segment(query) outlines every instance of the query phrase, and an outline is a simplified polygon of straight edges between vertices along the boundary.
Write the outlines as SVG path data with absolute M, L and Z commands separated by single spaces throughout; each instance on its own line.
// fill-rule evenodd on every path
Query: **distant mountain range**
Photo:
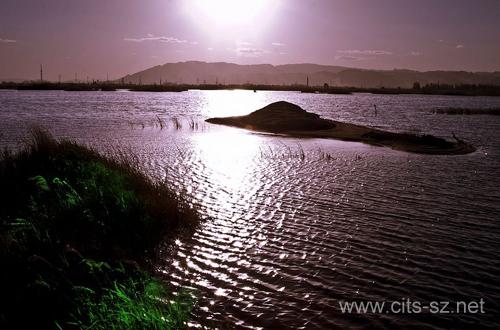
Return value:
M 398 87 L 407 88 L 412 87 L 414 83 L 418 82 L 422 85 L 431 83 L 450 84 L 477 84 L 500 85 L 500 72 L 430 71 L 422 72 L 410 70 L 373 70 L 314 64 L 298 64 L 276 65 L 265 64 L 247 65 L 241 65 L 223 62 L 211 63 L 196 61 L 169 63 L 157 66 L 123 77 L 123 81 L 127 83 L 157 84 L 161 83 L 194 84 L 242 84 L 291 85 L 295 84 L 306 85 L 309 79 L 309 86 L 323 86 L 326 82 L 329 86 L 372 87 L 382 87 L 393 88 Z

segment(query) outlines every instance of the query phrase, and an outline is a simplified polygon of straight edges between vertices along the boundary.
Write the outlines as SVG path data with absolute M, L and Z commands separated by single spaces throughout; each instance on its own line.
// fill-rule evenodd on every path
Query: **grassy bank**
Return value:
M 0 328 L 46 328 L 131 329 L 183 328 L 193 303 L 188 294 L 171 298 L 165 288 L 150 274 L 147 260 L 154 256 L 154 251 L 159 242 L 170 239 L 195 227 L 200 219 L 186 201 L 165 184 L 153 182 L 134 165 L 104 157 L 92 150 L 68 141 L 57 141 L 41 130 L 36 130 L 30 145 L 18 153 L 4 152 L 0 159 L 0 266 Z
M 500 115 L 500 108 L 473 108 L 475 109 L 469 108 L 439 108 L 431 111 L 433 113 L 437 114 L 460 115 Z

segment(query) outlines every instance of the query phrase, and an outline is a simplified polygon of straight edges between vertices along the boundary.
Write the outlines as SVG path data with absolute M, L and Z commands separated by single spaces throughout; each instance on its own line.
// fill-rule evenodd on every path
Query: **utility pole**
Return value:
M 41 63 L 40 65 L 40 80 L 42 83 L 43 79 L 43 67 Z
M 309 76 L 307 76 L 306 85 L 308 88 L 309 86 Z

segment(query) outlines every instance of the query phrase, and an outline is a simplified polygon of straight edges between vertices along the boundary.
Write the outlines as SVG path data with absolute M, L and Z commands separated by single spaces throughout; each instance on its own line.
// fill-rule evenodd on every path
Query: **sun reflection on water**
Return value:
M 255 169 L 254 165 L 255 159 L 260 153 L 261 147 L 263 143 L 263 139 L 257 135 L 230 128 L 222 128 L 216 131 L 193 137 L 202 162 L 210 174 L 211 180 L 221 184 L 224 189 L 229 192 L 243 192 L 251 187 L 246 186 L 248 177 Z
M 241 269 L 248 264 L 248 251 L 256 247 L 268 238 L 262 230 L 263 222 L 260 218 L 260 210 L 255 209 L 256 192 L 262 188 L 263 175 L 259 160 L 266 141 L 263 136 L 238 129 L 225 127 L 215 127 L 209 131 L 191 136 L 194 146 L 197 168 L 194 180 L 208 188 L 204 190 L 204 194 L 198 197 L 200 203 L 206 207 L 206 212 L 210 219 L 195 235 L 196 244 L 176 242 L 179 248 L 172 266 L 177 269 L 179 277 L 173 279 L 177 283 L 197 287 L 202 287 L 209 290 L 212 294 L 205 297 L 207 305 L 219 304 L 229 296 L 246 297 L 246 299 L 254 293 L 248 286 L 249 276 Z M 230 101 L 225 96 L 215 97 L 212 104 L 226 104 L 226 108 L 218 108 L 217 115 L 232 115 L 246 112 L 245 107 L 255 108 L 259 106 L 248 103 L 243 107 L 229 108 Z M 257 101 L 246 93 L 230 93 L 230 99 L 249 100 Z M 214 112 L 213 109 L 206 112 Z
M 207 103 L 202 105 L 201 114 L 207 117 L 219 117 L 232 116 L 245 115 L 266 105 L 267 93 L 265 92 L 255 92 L 247 90 L 223 90 L 219 91 L 200 91 L 204 94 L 202 99 Z

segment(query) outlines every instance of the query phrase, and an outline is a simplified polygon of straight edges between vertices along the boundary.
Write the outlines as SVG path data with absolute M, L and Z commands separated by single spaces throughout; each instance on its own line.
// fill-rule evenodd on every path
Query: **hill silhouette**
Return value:
M 369 88 L 377 88 L 381 87 L 392 88 L 411 88 L 416 81 L 422 85 L 431 84 L 439 84 L 460 85 L 465 84 L 478 85 L 500 85 L 500 72 L 433 71 L 422 72 L 418 71 L 397 69 L 393 70 L 373 70 L 304 63 L 300 64 L 273 65 L 269 64 L 242 65 L 231 63 L 219 62 L 211 63 L 196 61 L 187 62 L 169 63 L 157 66 L 135 73 L 127 75 L 119 80 L 126 83 L 139 84 L 171 83 L 176 84 L 213 84 L 234 85 L 247 84 L 274 85 L 306 85 L 308 80 L 310 86 L 322 86 L 326 83 L 330 86 L 343 86 Z

